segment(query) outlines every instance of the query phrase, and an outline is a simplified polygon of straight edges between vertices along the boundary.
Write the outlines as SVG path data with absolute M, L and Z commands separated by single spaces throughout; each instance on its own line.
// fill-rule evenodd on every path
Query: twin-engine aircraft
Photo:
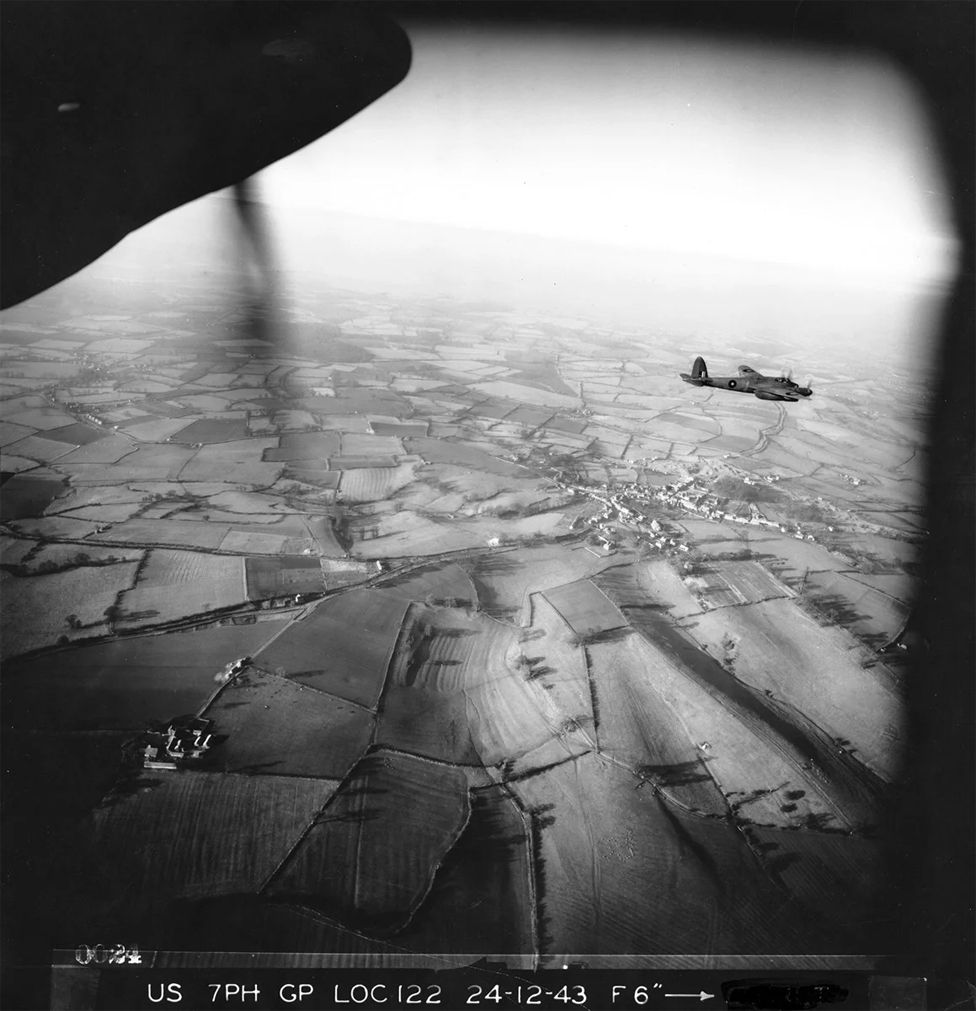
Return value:
M 803 387 L 784 376 L 776 377 L 766 376 L 746 365 L 739 365 L 738 375 L 733 377 L 710 377 L 704 359 L 698 355 L 693 365 L 691 374 L 681 373 L 680 377 L 687 383 L 701 387 L 712 387 L 753 394 L 761 400 L 798 402 L 799 397 L 809 397 L 812 393 L 810 386 Z

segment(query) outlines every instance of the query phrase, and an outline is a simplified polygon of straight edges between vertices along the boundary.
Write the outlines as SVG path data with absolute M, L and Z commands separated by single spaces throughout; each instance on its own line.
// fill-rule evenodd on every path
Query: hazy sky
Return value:
M 712 253 L 792 265 L 875 284 L 903 285 L 942 279 L 951 269 L 954 251 L 937 164 L 922 112 L 911 86 L 881 60 L 792 47 L 704 42 L 682 36 L 636 36 L 609 32 L 409 28 L 414 50 L 413 68 L 403 83 L 341 128 L 262 173 L 263 196 L 271 205 L 312 207 L 372 216 L 586 240 L 642 249 Z
M 419 297 L 447 295 L 642 327 L 652 333 L 731 341 L 750 336 L 782 339 L 805 347 L 842 344 L 911 361 L 927 354 L 956 250 L 942 177 L 922 106 L 910 83 L 881 59 L 792 46 L 718 43 L 690 37 L 593 32 L 407 27 L 414 47 L 413 67 L 403 83 L 336 130 L 260 174 L 258 193 L 267 204 L 279 289 L 286 299 L 318 284 Z M 247 258 L 225 193 L 176 210 L 124 240 L 93 269 L 158 278 L 162 268 L 209 277 Z

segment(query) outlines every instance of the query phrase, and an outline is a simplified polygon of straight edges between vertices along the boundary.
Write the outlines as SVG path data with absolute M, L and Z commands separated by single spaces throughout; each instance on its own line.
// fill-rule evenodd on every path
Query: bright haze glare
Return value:
M 262 173 L 265 197 L 272 206 L 297 206 L 394 219 L 511 232 L 662 252 L 698 252 L 806 268 L 851 279 L 897 284 L 940 281 L 950 272 L 954 251 L 930 135 L 912 87 L 891 67 L 879 60 L 784 46 L 735 45 L 684 38 L 631 36 L 613 32 L 412 31 L 414 66 L 403 84 L 325 139 Z
M 783 44 L 735 43 L 681 35 L 566 29 L 513 30 L 407 25 L 415 55 L 406 81 L 332 133 L 260 173 L 257 190 L 269 209 L 281 291 L 307 291 L 320 284 L 423 298 L 443 295 L 587 318 L 686 339 L 691 349 L 726 346 L 749 335 L 806 347 L 849 347 L 913 366 L 926 357 L 957 254 L 943 175 L 923 105 L 912 83 L 891 64 L 870 54 Z M 97 268 L 156 276 L 161 268 L 220 270 L 235 263 L 233 215 L 219 194 L 174 212 L 121 243 Z

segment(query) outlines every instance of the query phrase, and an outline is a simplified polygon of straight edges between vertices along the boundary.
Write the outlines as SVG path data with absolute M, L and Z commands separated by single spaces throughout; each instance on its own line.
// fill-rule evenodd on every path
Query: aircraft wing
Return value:
M 743 376 L 748 376 L 758 378 L 763 378 L 761 373 L 759 373 L 749 366 L 744 364 L 738 366 L 738 375 Z
M 754 394 L 758 399 L 772 401 L 779 401 L 798 402 L 798 397 L 793 396 L 780 392 L 776 392 L 767 388 L 763 387 L 754 391 Z
M 1 306 L 13 305 L 75 273 L 149 220 L 207 193 L 236 184 L 338 126 L 402 80 L 410 65 L 411 47 L 404 31 L 371 4 L 331 5 L 296 3 L 12 3 L 2 5 L 3 84 L 2 203 L 4 215 Z

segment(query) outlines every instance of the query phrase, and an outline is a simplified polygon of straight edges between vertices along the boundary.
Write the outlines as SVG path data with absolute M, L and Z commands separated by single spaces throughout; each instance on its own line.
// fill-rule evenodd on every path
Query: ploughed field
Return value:
M 884 918 L 875 892 L 885 873 L 880 832 L 903 754 L 904 705 L 898 680 L 873 650 L 897 638 L 908 617 L 918 528 L 913 417 L 870 417 L 824 388 L 790 414 L 778 406 L 679 388 L 692 350 L 571 319 L 548 325 L 510 311 L 458 306 L 452 319 L 423 305 L 332 292 L 328 315 L 313 326 L 309 309 L 280 320 L 281 340 L 242 335 L 241 322 L 207 301 L 179 316 L 180 330 L 123 285 L 113 318 L 60 317 L 41 299 L 13 311 L 21 329 L 0 330 L 0 446 L 3 450 L 3 715 L 16 857 L 40 853 L 17 908 L 58 909 L 76 935 L 126 927 L 147 947 L 335 952 L 338 960 L 514 953 L 550 966 L 577 952 L 597 966 L 603 957 L 698 953 L 827 955 L 870 951 L 863 924 Z M 213 720 L 211 749 L 174 769 L 144 766 L 131 741 L 181 714 Z M 854 465 L 850 434 L 863 420 L 873 448 Z M 70 875 L 71 902 L 54 901 Z

